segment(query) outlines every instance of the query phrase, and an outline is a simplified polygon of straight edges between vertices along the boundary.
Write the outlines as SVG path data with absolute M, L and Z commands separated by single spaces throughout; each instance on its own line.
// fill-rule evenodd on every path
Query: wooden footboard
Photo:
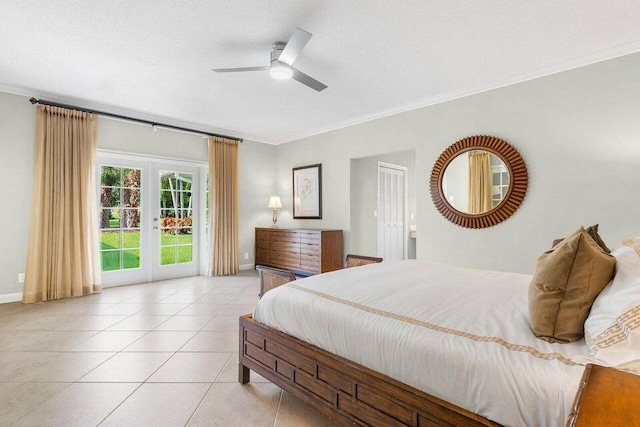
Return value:
M 253 320 L 250 314 L 240 317 L 239 361 L 239 381 L 243 384 L 249 383 L 250 369 L 314 407 L 336 423 L 343 425 L 402 426 L 499 426 L 489 420 L 413 388 L 391 378 L 290 336 Z

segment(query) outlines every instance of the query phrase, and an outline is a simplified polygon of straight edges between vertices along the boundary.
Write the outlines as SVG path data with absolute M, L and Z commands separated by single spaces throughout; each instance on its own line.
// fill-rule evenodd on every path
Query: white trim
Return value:
M 240 270 L 253 270 L 254 268 L 254 264 L 240 264 L 239 267 Z
M 206 207 L 207 178 L 209 170 L 208 167 L 208 162 L 206 162 L 199 166 L 200 170 L 199 176 L 200 176 L 199 200 L 201 200 L 199 212 L 199 230 L 201 242 L 199 249 L 200 249 L 200 262 L 199 275 L 206 275 L 209 264 L 209 250 L 210 240 L 206 231 L 207 229 L 206 216 Z
M 22 291 L 17 293 L 7 294 L 0 295 L 0 304 L 4 303 L 17 302 L 22 300 L 23 295 Z
M 355 118 L 329 125 L 306 132 L 278 139 L 272 139 L 270 144 L 277 145 L 291 142 L 358 124 L 393 115 L 481 93 L 562 72 L 636 53 L 640 50 L 640 41 L 635 41 L 598 52 L 525 73 L 495 81 L 430 97 L 382 110 Z
M 376 177 L 377 187 L 378 185 L 377 195 L 378 201 L 377 199 L 378 219 L 380 214 L 379 209 L 380 186 L 379 175 L 381 167 L 398 170 L 403 172 L 404 182 L 404 199 L 403 203 L 404 209 L 403 216 L 403 258 L 404 260 L 408 259 L 409 253 L 409 239 L 407 238 L 408 230 L 408 177 L 408 167 L 393 164 L 380 161 L 378 161 L 378 165 Z M 383 257 L 380 253 L 379 240 L 378 238 L 378 257 Z M 378 224 L 376 224 L 376 232 L 378 232 Z
M 182 165 L 207 165 L 208 161 L 184 159 L 178 159 L 171 157 L 143 153 L 129 152 L 99 148 L 98 147 L 97 152 L 98 155 L 107 156 L 113 159 L 135 161 L 154 161 L 159 160 L 164 163 L 168 163 Z

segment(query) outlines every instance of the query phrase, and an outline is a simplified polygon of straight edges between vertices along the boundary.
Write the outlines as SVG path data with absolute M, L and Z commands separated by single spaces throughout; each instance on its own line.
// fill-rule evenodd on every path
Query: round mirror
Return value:
M 509 188 L 510 178 L 509 171 L 504 161 L 497 155 L 485 150 L 473 150 L 458 154 L 446 167 L 442 181 L 442 192 L 450 206 L 462 213 L 471 214 L 480 214 L 488 212 L 500 204 L 507 194 Z
M 490 136 L 473 136 L 458 141 L 446 149 L 437 160 L 432 171 L 430 182 L 430 190 L 435 206 L 445 218 L 458 225 L 469 228 L 480 228 L 492 226 L 508 218 L 518 208 L 525 196 L 528 180 L 526 165 L 518 152 L 504 140 Z

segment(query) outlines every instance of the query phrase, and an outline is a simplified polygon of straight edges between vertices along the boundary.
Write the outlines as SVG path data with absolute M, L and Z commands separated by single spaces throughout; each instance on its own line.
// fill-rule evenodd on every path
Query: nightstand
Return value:
M 640 426 L 640 376 L 612 368 L 589 364 L 586 367 L 577 392 L 571 412 L 567 421 L 567 427 L 597 427 L 605 426 L 609 427 L 622 426 L 627 427 Z

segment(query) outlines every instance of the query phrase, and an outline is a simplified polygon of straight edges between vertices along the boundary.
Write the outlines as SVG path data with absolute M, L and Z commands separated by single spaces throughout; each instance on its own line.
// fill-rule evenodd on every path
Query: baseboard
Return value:
M 243 264 L 239 265 L 239 269 L 242 270 L 250 270 L 254 269 L 254 264 L 252 263 L 250 264 Z
M 22 294 L 20 291 L 19 293 L 7 294 L 0 295 L 0 303 L 2 303 L 17 302 L 22 300 Z

